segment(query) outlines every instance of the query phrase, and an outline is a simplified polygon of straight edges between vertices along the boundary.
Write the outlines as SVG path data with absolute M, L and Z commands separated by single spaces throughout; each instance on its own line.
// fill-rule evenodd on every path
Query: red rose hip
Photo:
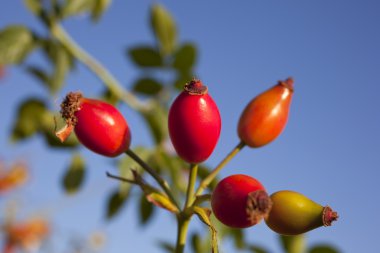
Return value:
M 66 127 L 56 133 L 57 137 L 64 141 L 69 135 L 73 129 L 79 141 L 89 149 L 96 153 L 110 157 L 114 157 L 119 155 L 129 149 L 131 138 L 130 129 L 125 119 L 119 111 L 112 105 L 99 100 L 86 98 L 80 93 L 76 93 L 70 92 L 61 104 L 61 112 L 62 116 L 66 121 Z
M 186 84 L 184 90 L 174 101 L 170 109 L 168 123 L 170 138 L 177 153 L 183 160 L 193 164 L 200 163 L 206 160 L 212 153 L 217 143 L 221 129 L 221 120 L 219 111 L 216 104 L 207 91 L 207 87 L 202 84 L 200 80 L 194 79 L 192 81 Z
M 256 179 L 246 175 L 236 174 L 225 178 L 219 182 L 212 194 L 211 201 L 211 206 L 214 214 L 217 219 L 224 224 L 230 227 L 237 228 L 245 228 L 250 227 L 258 223 L 267 216 L 271 208 L 271 201 L 262 184 Z

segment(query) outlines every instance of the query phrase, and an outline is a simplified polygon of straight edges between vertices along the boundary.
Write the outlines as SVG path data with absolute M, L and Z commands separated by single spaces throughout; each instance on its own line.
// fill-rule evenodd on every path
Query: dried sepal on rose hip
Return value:
M 66 123 L 65 127 L 55 133 L 62 142 L 65 141 L 73 130 L 81 143 L 89 149 L 96 153 L 110 157 L 114 157 L 119 155 L 129 149 L 131 138 L 130 130 L 127 122 L 121 113 L 112 105 L 97 99 L 92 99 L 84 97 L 80 92 L 69 92 L 61 104 L 61 114 Z
M 227 226 L 235 228 L 245 228 L 250 227 L 260 222 L 262 219 L 267 217 L 272 205 L 271 201 L 263 185 L 256 179 L 246 175 L 240 174 L 236 174 L 227 177 L 220 181 L 213 192 L 211 198 L 211 205 L 213 213 L 218 220 Z
M 208 93 L 207 85 L 205 87 L 199 79 L 194 79 L 186 84 L 183 90 L 175 100 L 170 108 L 169 114 L 168 125 L 170 137 L 177 154 L 186 162 L 194 164 L 203 162 L 211 155 L 216 145 L 220 135 L 221 127 L 221 117 L 217 105 Z
M 270 198 L 271 198 L 273 205 L 269 214 L 265 221 L 269 228 L 270 228 L 275 232 L 285 235 L 296 235 L 304 233 L 322 226 L 329 226 L 338 219 L 338 214 L 328 206 L 323 206 L 313 201 L 307 197 L 297 192 L 293 191 L 283 190 L 272 194 Z
M 285 127 L 288 120 L 290 106 L 293 94 L 293 86 L 294 82 L 292 78 L 289 78 L 284 81 L 279 81 L 278 84 L 260 94 L 248 103 L 240 117 L 238 124 L 238 133 L 239 137 L 244 143 L 250 147 L 261 147 L 275 140 L 281 133 Z

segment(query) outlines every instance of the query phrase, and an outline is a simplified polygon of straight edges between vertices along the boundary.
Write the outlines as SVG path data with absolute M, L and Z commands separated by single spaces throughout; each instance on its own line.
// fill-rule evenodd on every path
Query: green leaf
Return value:
M 69 68 L 72 69 L 75 67 L 75 59 L 71 53 L 64 47 L 60 44 L 53 40 L 49 39 L 43 39 L 41 40 L 40 40 L 42 47 L 44 53 L 48 60 L 54 65 L 63 57 L 68 59 Z M 61 55 L 65 54 L 64 55 L 64 56 Z
M 76 154 L 74 155 L 73 155 L 71 163 L 65 173 L 63 177 L 62 184 L 63 187 L 68 194 L 73 194 L 77 192 L 81 187 L 84 181 L 85 177 L 85 163 L 83 159 L 80 155 Z
M 253 253 L 268 253 L 270 252 L 266 249 L 262 247 L 254 245 L 251 245 L 247 247 L 248 250 Z
M 140 217 L 140 223 L 143 225 L 147 224 L 152 217 L 153 217 L 154 211 L 155 209 L 153 204 L 148 201 L 147 200 L 144 194 L 142 194 L 140 200 L 140 213 L 139 211 Z
M 101 99 L 104 101 L 113 105 L 115 105 L 120 101 L 119 96 L 118 96 L 113 92 L 109 89 L 107 87 L 103 92 L 101 96 Z
M 162 67 L 163 63 L 163 62 L 162 58 L 157 50 L 151 47 L 147 46 L 138 46 L 140 47 L 136 47 L 129 49 L 128 53 L 131 58 L 135 64 L 141 67 Z
M 171 243 L 163 241 L 160 241 L 158 244 L 160 248 L 164 250 L 169 253 L 175 253 L 175 248 Z
M 193 233 L 191 236 L 191 244 L 193 251 L 194 252 L 199 253 L 197 252 L 202 252 L 202 242 L 201 238 L 198 233 Z
M 177 31 L 175 22 L 171 15 L 163 6 L 158 4 L 154 4 L 151 9 L 151 25 L 154 33 L 159 43 L 160 48 L 163 55 L 168 55 L 174 52 L 176 47 L 177 39 Z
M 191 73 L 188 72 L 184 73 L 179 73 L 179 74 L 173 84 L 174 88 L 175 88 L 180 91 L 182 91 L 184 88 L 185 84 L 189 82 L 193 79 L 194 75 Z
M 154 79 L 150 78 L 142 78 L 138 80 L 137 80 L 133 87 L 133 90 L 138 93 L 145 95 L 157 95 L 163 89 L 163 85 L 159 82 Z
M 150 158 L 153 160 L 148 163 L 156 164 L 158 168 L 162 171 L 168 171 L 171 179 L 171 185 L 173 189 L 173 193 L 178 196 L 179 196 L 181 192 L 185 193 L 187 188 L 186 179 L 182 173 L 184 168 L 188 168 L 188 164 L 175 154 L 169 154 L 167 150 L 163 148 L 159 147 L 155 150 L 154 155 Z
M 63 16 L 66 17 L 75 15 L 80 14 L 84 12 L 89 12 L 93 10 L 96 2 L 93 0 L 66 0 L 66 2 L 62 10 Z
M 173 204 L 167 196 L 162 193 L 154 191 L 148 192 L 145 190 L 144 189 L 146 199 L 151 203 L 158 207 L 165 209 L 173 213 L 177 213 L 179 211 L 177 207 Z
M 9 26 L 4 29 L 0 31 L 0 65 L 18 64 L 22 63 L 26 57 L 32 50 L 34 46 L 34 40 L 32 32 L 26 27 L 17 25 L 12 25 L 14 26 Z
M 57 91 L 59 91 L 63 84 L 67 73 L 70 68 L 70 59 L 66 51 L 62 48 L 56 51 L 55 67 L 50 81 L 51 83 L 51 91 L 54 95 Z
M 42 9 L 41 0 L 24 0 L 24 3 L 29 10 L 33 13 L 38 15 L 40 13 Z
M 163 142 L 167 138 L 168 134 L 168 128 L 167 124 L 163 124 L 168 117 L 168 110 L 161 105 L 157 103 L 155 106 L 153 106 L 151 110 L 147 111 L 142 114 L 147 123 L 149 127 L 156 144 L 159 144 Z
M 201 221 L 209 227 L 211 234 L 212 253 L 217 253 L 218 251 L 217 232 L 210 219 L 211 211 L 210 209 L 196 206 L 193 209 L 195 214 L 196 214 Z
M 95 0 L 95 2 L 91 15 L 92 20 L 94 21 L 98 21 L 102 15 L 107 9 L 111 3 L 111 0 Z
M 181 46 L 176 52 L 174 56 L 173 67 L 179 71 L 179 72 L 184 73 L 190 72 L 194 65 L 195 65 L 197 54 L 196 46 L 195 45 L 190 43 L 186 43 Z
M 237 249 L 243 249 L 245 246 L 245 240 L 243 231 L 240 229 L 230 229 L 230 232 L 234 240 L 234 244 Z
M 38 80 L 46 87 L 50 89 L 50 78 L 48 74 L 44 70 L 39 67 L 35 66 L 27 66 L 25 70 L 26 70 L 27 74 L 28 73 L 34 77 Z
M 22 140 L 29 137 L 33 135 L 40 129 L 41 123 L 41 118 L 44 114 L 46 110 L 46 107 L 44 102 L 38 99 L 34 98 L 29 98 L 31 99 L 24 100 L 21 105 L 19 105 L 16 121 L 14 122 L 12 130 L 12 140 L 17 141 Z
M 279 238 L 283 248 L 286 253 L 303 253 L 305 250 L 305 244 L 304 235 L 300 234 L 302 235 L 290 236 L 279 235 Z
M 307 251 L 309 253 L 339 253 L 339 251 L 334 247 L 330 245 L 318 245 L 314 246 Z
M 106 217 L 108 219 L 110 219 L 114 217 L 120 212 L 122 208 L 125 204 L 130 192 L 129 190 L 127 191 L 120 191 L 120 189 L 118 188 L 110 194 L 107 200 L 107 204 Z

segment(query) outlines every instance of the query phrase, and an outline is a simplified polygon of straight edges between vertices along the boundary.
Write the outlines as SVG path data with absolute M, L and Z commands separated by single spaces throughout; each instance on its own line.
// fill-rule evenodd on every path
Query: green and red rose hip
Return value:
M 287 80 L 278 82 L 278 84 L 260 94 L 248 103 L 240 117 L 238 124 L 238 135 L 243 142 L 250 147 L 257 148 L 268 144 L 277 138 L 281 133 L 285 127 L 288 120 L 290 106 L 293 94 L 293 78 L 288 78 Z

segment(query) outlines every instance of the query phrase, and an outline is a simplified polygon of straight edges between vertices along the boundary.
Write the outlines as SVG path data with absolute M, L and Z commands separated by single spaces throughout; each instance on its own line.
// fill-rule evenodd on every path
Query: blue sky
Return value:
M 372 0 L 358 1 L 243 1 L 239 2 L 199 1 L 160 1 L 173 15 L 177 22 L 180 42 L 191 41 L 197 43 L 199 54 L 196 71 L 220 108 L 223 124 L 220 140 L 215 152 L 207 162 L 212 167 L 238 142 L 236 126 L 240 113 L 251 98 L 281 80 L 291 76 L 295 78 L 295 91 L 289 123 L 280 138 L 266 147 L 255 150 L 245 148 L 222 172 L 223 176 L 238 173 L 248 174 L 261 180 L 269 192 L 285 189 L 300 191 L 321 204 L 328 204 L 339 212 L 340 220 L 331 227 L 318 229 L 307 234 L 308 243 L 328 242 L 347 253 L 374 252 L 377 248 L 380 205 L 377 200 L 380 162 L 380 113 L 379 109 L 380 33 L 379 1 Z M 121 216 L 107 224 L 102 218 L 105 197 L 115 186 L 115 182 L 105 178 L 104 172 L 113 166 L 110 162 L 83 149 L 89 164 L 88 178 L 82 192 L 78 196 L 64 197 L 59 185 L 64 168 L 69 162 L 70 154 L 50 150 L 38 136 L 21 144 L 10 144 L 8 137 L 17 105 L 21 100 L 32 95 L 46 97 L 46 92 L 39 84 L 16 68 L 9 68 L 7 79 L 0 81 L 1 120 L 0 127 L 0 158 L 9 161 L 22 157 L 30 163 L 33 175 L 29 185 L 14 194 L 24 214 L 43 213 L 52 218 L 58 235 L 53 239 L 67 238 L 73 233 L 84 235 L 98 229 L 105 231 L 108 237 L 106 252 L 157 252 L 154 239 L 175 240 L 175 223 L 165 212 L 159 211 L 151 227 L 139 228 L 136 218 L 137 207 L 130 202 Z M 139 73 L 125 55 L 125 48 L 141 43 L 153 43 L 153 38 L 148 23 L 148 12 L 152 1 L 115 1 L 100 23 L 94 26 L 86 17 L 70 19 L 63 24 L 77 41 L 111 70 L 128 88 Z M 43 34 L 43 29 L 34 17 L 28 13 L 20 1 L 5 1 L 0 6 L 0 28 L 16 23 L 27 24 Z M 89 96 L 97 94 L 103 86 L 81 65 L 67 80 L 67 85 L 52 102 L 57 105 L 67 91 L 80 89 Z M 274 235 L 263 223 L 248 230 L 249 240 L 269 247 L 274 252 L 280 252 Z M 133 130 L 132 146 L 149 145 L 148 133 L 140 127 L 143 122 L 129 108 L 122 108 Z M 223 252 L 231 252 L 228 241 Z M 33 54 L 31 59 L 39 61 L 39 55 Z M 194 222 L 194 229 L 200 229 L 199 223 Z M 3 208 L 6 200 L 0 200 Z

